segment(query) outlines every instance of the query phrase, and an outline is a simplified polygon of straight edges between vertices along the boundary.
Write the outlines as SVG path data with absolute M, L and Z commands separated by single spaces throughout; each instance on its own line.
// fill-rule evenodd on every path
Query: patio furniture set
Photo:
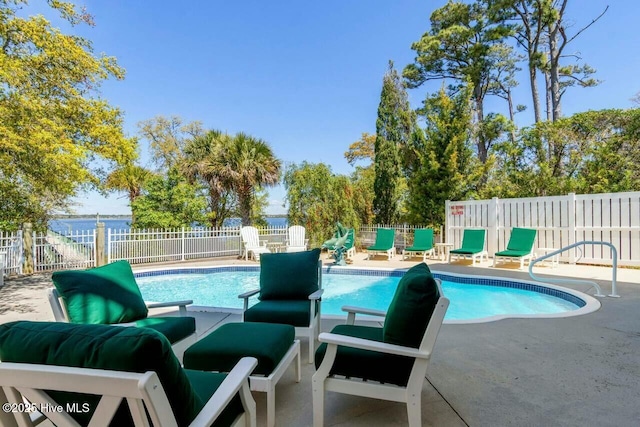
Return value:
M 197 337 L 195 319 L 187 315 L 187 301 L 156 305 L 144 303 L 129 262 L 121 261 L 88 270 L 56 272 L 52 277 L 55 287 L 48 293 L 56 322 L 12 322 L 0 326 L 0 403 L 13 410 L 0 412 L 0 426 L 30 426 L 46 417 L 56 425 L 191 426 L 211 425 L 256 426 L 256 405 L 250 390 L 267 392 L 267 426 L 275 425 L 275 388 L 283 373 L 294 364 L 296 380 L 300 380 L 300 336 L 309 342 L 309 363 L 315 363 L 316 371 L 313 377 L 313 424 L 318 427 L 324 424 L 324 397 L 326 390 L 406 403 L 409 426 L 421 426 L 421 392 L 431 354 L 449 302 L 424 262 L 408 270 L 401 280 L 387 313 L 346 306 L 348 324 L 336 326 L 330 333 L 319 334 L 322 288 L 320 249 L 287 253 L 263 253 L 260 257 L 260 289 L 242 294 L 245 309 L 242 322 L 224 324 L 205 336 Z M 355 314 L 384 316 L 384 328 L 355 325 Z M 149 316 L 149 308 L 179 306 L 179 316 Z M 257 295 L 260 301 L 249 308 L 248 299 Z M 174 354 L 184 348 L 182 365 Z M 316 339 L 322 343 L 316 350 Z

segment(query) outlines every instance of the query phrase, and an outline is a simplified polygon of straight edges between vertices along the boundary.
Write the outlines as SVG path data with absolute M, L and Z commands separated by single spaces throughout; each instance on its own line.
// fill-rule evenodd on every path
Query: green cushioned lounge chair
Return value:
M 55 288 L 48 289 L 48 298 L 56 321 L 74 323 L 103 324 L 144 327 L 156 330 L 164 335 L 173 344 L 176 351 L 184 350 L 196 341 L 196 331 L 195 318 L 187 315 L 186 305 L 192 304 L 192 300 L 155 303 L 146 303 L 143 299 L 129 262 L 125 261 L 117 261 L 101 267 L 84 270 L 57 271 L 51 275 Z M 149 316 L 149 309 L 160 309 L 178 306 L 178 316 Z
M 245 322 L 259 322 L 289 324 L 295 327 L 295 337 L 307 337 L 309 346 L 309 363 L 312 363 L 315 344 L 320 328 L 320 314 L 322 290 L 322 264 L 320 260 L 320 248 L 308 251 L 289 253 L 278 253 L 264 254 L 260 259 L 260 288 L 242 294 L 237 297 L 244 299 L 243 308 L 243 317 Z M 249 298 L 257 294 L 260 301 L 249 308 Z
M 374 245 L 367 248 L 368 255 L 367 259 L 371 259 L 371 256 L 380 253 L 386 254 L 389 260 L 396 254 L 395 241 L 395 229 L 379 228 L 376 231 L 376 239 Z
M 414 232 L 414 239 L 413 243 L 410 247 L 406 247 L 403 251 L 403 260 L 422 253 L 424 262 L 426 262 L 427 255 L 435 256 L 434 239 L 434 233 L 433 229 L 416 229 Z
M 485 250 L 486 230 L 482 229 L 464 229 L 461 248 L 450 250 L 448 262 L 451 263 L 452 256 L 459 258 L 465 258 L 468 256 L 472 258 L 472 265 L 475 265 L 477 259 L 479 258 L 479 262 L 483 262 L 483 256 L 488 258 L 488 252 Z
M 400 282 L 387 312 L 351 307 L 342 308 L 348 315 L 346 324 L 336 326 L 330 333 L 319 334 L 320 346 L 315 354 L 316 372 L 312 377 L 314 427 L 324 426 L 325 405 L 324 394 L 328 391 L 406 403 L 409 427 L 421 427 L 421 395 L 429 362 L 449 301 L 443 296 L 438 279 L 434 279 L 425 263 L 420 263 L 405 273 Z M 384 328 L 354 325 L 356 314 L 384 317 Z M 332 409 L 333 419 L 328 424 L 338 423 L 338 417 Z M 343 402 L 335 400 L 337 406 L 344 406 Z
M 227 374 L 185 370 L 173 353 L 169 341 L 161 334 L 148 328 L 122 328 L 105 325 L 20 321 L 0 325 L 0 404 L 38 409 L 49 408 L 36 413 L 29 411 L 0 411 L 0 424 L 4 427 L 32 426 L 48 419 L 53 426 L 115 426 L 122 427 L 145 426 L 163 427 L 192 426 L 256 426 L 256 405 L 249 388 L 248 378 L 257 364 L 256 358 L 242 358 Z M 30 406 L 24 406 L 27 400 Z
M 535 257 L 534 246 L 537 233 L 537 230 L 524 228 L 513 228 L 507 246 L 506 250 L 495 253 L 493 263 L 493 267 L 495 267 L 497 263 L 497 259 L 500 258 L 507 260 L 520 260 L 520 270 L 524 269 L 524 261 L 528 259 L 529 263 Z

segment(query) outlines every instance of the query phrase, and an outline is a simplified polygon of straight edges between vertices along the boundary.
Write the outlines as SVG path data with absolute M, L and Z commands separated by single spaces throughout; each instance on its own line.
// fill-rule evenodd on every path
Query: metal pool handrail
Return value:
M 611 243 L 602 241 L 580 241 L 549 253 L 541 257 L 537 258 L 529 263 L 529 274 L 532 279 L 547 283 L 591 283 L 596 290 L 594 296 L 601 297 L 605 297 L 600 287 L 596 282 L 588 280 L 568 279 L 560 279 L 556 278 L 552 279 L 545 279 L 537 276 L 533 273 L 532 269 L 535 264 L 539 262 L 559 254 L 575 247 L 590 244 L 595 244 L 608 246 L 611 248 L 613 257 L 612 274 L 612 289 L 609 297 L 621 297 L 617 293 L 616 283 L 617 281 L 617 250 Z

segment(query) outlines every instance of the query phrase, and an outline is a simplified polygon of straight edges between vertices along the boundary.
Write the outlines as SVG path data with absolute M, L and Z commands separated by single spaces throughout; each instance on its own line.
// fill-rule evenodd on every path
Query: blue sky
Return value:
M 429 29 L 429 15 L 446 1 L 363 0 L 311 2 L 293 1 L 174 1 L 86 0 L 87 11 L 95 17 L 96 27 L 73 30 L 93 41 L 95 52 L 115 56 L 127 72 L 125 81 L 106 81 L 101 88 L 102 97 L 123 110 L 127 135 L 137 135 L 137 122 L 160 115 L 178 115 L 186 121 L 200 120 L 207 129 L 220 129 L 232 133 L 242 131 L 267 140 L 280 160 L 290 162 L 326 162 L 334 172 L 348 174 L 354 169 L 344 160 L 344 151 L 365 132 L 374 133 L 382 78 L 391 59 L 400 72 L 414 57 L 410 45 Z M 640 3 L 635 0 L 616 0 L 602 19 L 582 34 L 566 49 L 566 53 L 577 53 L 598 71 L 596 77 L 604 82 L 594 89 L 570 89 L 563 99 L 563 112 L 567 115 L 584 110 L 632 107 L 630 98 L 640 91 L 637 19 L 640 14 Z M 86 193 L 77 199 L 76 214 L 125 214 L 130 212 L 126 198 L 118 194 L 105 199 L 96 193 Z M 572 34 L 601 13 L 607 2 L 570 0 L 567 15 L 575 25 L 567 31 Z M 438 90 L 440 82 L 409 91 L 411 104 L 417 108 L 428 92 Z M 271 189 L 269 213 L 283 213 L 284 188 Z M 527 78 L 522 73 L 514 102 L 530 105 Z M 528 111 L 517 116 L 518 126 L 530 125 L 532 112 Z M 146 141 L 141 141 L 141 160 L 148 163 L 149 155 Z M 489 101 L 489 105 L 504 109 L 501 101 Z

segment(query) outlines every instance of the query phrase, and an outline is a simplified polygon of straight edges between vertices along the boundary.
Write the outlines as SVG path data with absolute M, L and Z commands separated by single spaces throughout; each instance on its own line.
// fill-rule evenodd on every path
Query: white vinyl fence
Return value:
M 456 247 L 460 247 L 463 231 L 467 228 L 481 228 L 487 230 L 487 249 L 490 256 L 506 248 L 512 227 L 535 228 L 538 232 L 535 248 L 552 248 L 559 249 L 579 241 L 603 241 L 613 244 L 618 252 L 618 266 L 640 266 L 640 192 L 605 193 L 604 194 L 553 196 L 549 197 L 460 201 L 446 201 L 445 241 L 451 243 Z M 567 262 L 590 264 L 612 264 L 611 249 L 600 245 L 587 245 L 563 253 L 560 259 Z M 544 251 L 538 251 L 539 256 Z

